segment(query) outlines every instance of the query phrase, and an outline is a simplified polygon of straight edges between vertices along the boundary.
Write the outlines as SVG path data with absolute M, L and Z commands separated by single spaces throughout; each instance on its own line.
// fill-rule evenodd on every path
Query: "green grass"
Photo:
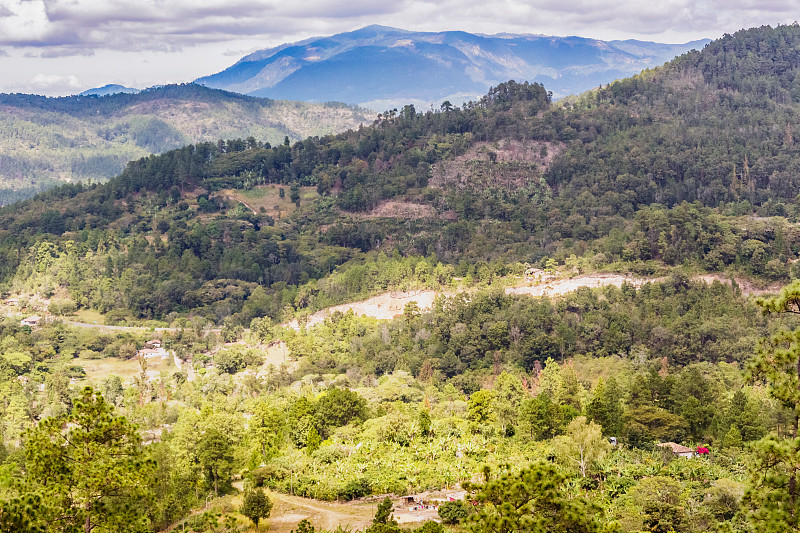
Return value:
M 227 189 L 219 192 L 235 201 L 242 202 L 258 212 L 263 208 L 268 215 L 274 218 L 281 218 L 291 214 L 296 208 L 295 204 L 290 201 L 290 187 L 271 184 L 256 187 L 249 190 L 239 190 Z M 301 187 L 299 191 L 301 206 L 317 198 L 318 194 L 315 187 Z M 280 188 L 284 189 L 284 198 L 280 197 Z
M 106 378 L 112 375 L 116 375 L 126 380 L 141 372 L 141 368 L 136 358 L 128 359 L 124 359 L 113 357 L 109 357 L 98 359 L 88 359 L 79 357 L 72 360 L 72 364 L 82 367 L 86 373 L 85 381 L 89 383 L 99 384 Z M 164 371 L 171 373 L 177 370 L 173 363 L 171 357 L 165 360 L 157 358 L 147 360 L 147 371 Z
M 78 322 L 93 324 L 97 324 L 101 325 L 105 324 L 105 320 L 104 316 L 100 313 L 94 310 L 86 309 L 81 309 L 76 312 L 71 318 Z

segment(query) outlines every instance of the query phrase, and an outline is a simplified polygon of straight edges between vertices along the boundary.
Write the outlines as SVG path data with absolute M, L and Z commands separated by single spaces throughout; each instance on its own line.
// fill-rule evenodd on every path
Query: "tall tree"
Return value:
M 207 477 L 214 489 L 215 495 L 219 496 L 219 486 L 221 481 L 224 485 L 230 482 L 230 476 L 233 466 L 233 452 L 230 437 L 217 428 L 212 427 L 207 429 L 205 434 L 200 440 L 197 445 L 197 452 L 198 458 L 205 472 Z
M 50 531 L 74 531 L 82 529 L 84 533 L 90 533 L 97 528 L 110 531 L 145 531 L 149 528 L 141 505 L 149 498 L 153 463 L 147 457 L 137 430 L 125 417 L 116 415 L 100 394 L 86 387 L 69 413 L 47 419 L 26 434 L 24 440 L 25 452 L 26 482 L 28 493 L 41 493 L 54 510 L 48 518 Z
M 745 495 L 745 500 L 749 505 L 748 517 L 759 531 L 774 532 L 800 528 L 800 489 L 797 484 L 800 471 L 800 439 L 797 434 L 800 423 L 800 328 L 795 320 L 777 333 L 761 341 L 750 368 L 753 378 L 765 380 L 769 386 L 769 394 L 791 413 L 790 435 L 785 438 L 773 433 L 759 441 L 752 471 L 751 487 Z M 800 279 L 782 289 L 778 296 L 757 301 L 765 313 L 800 315 Z
M 587 422 L 586 417 L 580 416 L 572 420 L 567 427 L 565 435 L 557 438 L 554 442 L 556 453 L 567 465 L 577 466 L 582 477 L 586 477 L 588 471 L 594 464 L 605 456 L 610 446 L 602 436 L 602 428 L 593 422 Z
M 271 501 L 261 488 L 250 490 L 245 492 L 242 506 L 240 510 L 241 514 L 249 518 L 255 525 L 258 532 L 259 523 L 260 519 L 269 517 L 273 505 Z

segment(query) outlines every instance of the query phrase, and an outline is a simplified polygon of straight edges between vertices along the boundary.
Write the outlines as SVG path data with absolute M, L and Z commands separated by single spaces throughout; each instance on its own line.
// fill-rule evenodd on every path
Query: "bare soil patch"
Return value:
M 321 323 L 336 312 L 346 313 L 352 310 L 355 315 L 360 316 L 364 315 L 383 320 L 390 320 L 402 314 L 406 304 L 414 300 L 423 312 L 431 309 L 434 299 L 441 294 L 448 294 L 440 291 L 426 290 L 415 290 L 413 291 L 398 291 L 388 292 L 362 301 L 343 304 L 325 309 L 308 316 L 302 320 L 303 325 L 310 327 Z M 299 329 L 301 323 L 296 319 L 286 325 L 294 329 Z
M 785 284 L 777 283 L 761 286 L 753 282 L 743 278 L 734 278 L 737 284 L 745 296 L 759 296 L 777 294 Z M 703 281 L 708 284 L 712 284 L 715 281 L 728 285 L 732 284 L 731 278 L 716 273 L 699 275 L 695 278 Z
M 326 502 L 274 492 L 270 492 L 269 496 L 274 504 L 268 523 L 268 532 L 273 533 L 287 533 L 296 528 L 297 522 L 307 518 L 317 530 L 335 530 L 338 525 L 350 525 L 353 531 L 358 530 L 362 531 L 371 524 L 377 505 L 365 503 L 349 503 L 345 504 Z
M 363 315 L 381 320 L 389 320 L 402 316 L 406 304 L 415 300 L 423 312 L 430 310 L 434 300 L 439 295 L 452 296 L 455 292 L 427 290 L 414 291 L 394 291 L 381 294 L 362 301 L 339 305 L 319 311 L 300 320 L 296 319 L 285 325 L 294 329 L 299 329 L 301 322 L 304 326 L 311 327 L 321 323 L 336 312 L 346 313 L 351 310 L 358 316 Z M 626 283 L 638 288 L 646 283 L 666 281 L 665 277 L 653 278 L 639 277 L 627 274 L 609 273 L 583 274 L 572 278 L 562 278 L 542 276 L 527 276 L 513 286 L 504 289 L 506 294 L 530 295 L 534 297 L 559 296 L 573 292 L 583 287 L 596 288 L 612 285 L 618 287 Z M 758 296 L 777 293 L 783 285 L 777 284 L 761 287 L 743 278 L 735 278 L 737 283 L 745 296 Z M 716 281 L 730 285 L 731 279 L 720 274 L 703 274 L 692 278 L 710 284 Z M 456 292 L 464 292 L 472 289 L 464 289 Z
M 398 218 L 409 219 L 432 218 L 437 216 L 436 211 L 433 207 L 429 205 L 411 202 L 395 201 L 386 201 L 381 203 L 363 218 Z
M 622 274 L 604 273 L 583 275 L 572 278 L 549 279 L 542 281 L 527 281 L 522 284 L 505 289 L 506 294 L 523 294 L 537 297 L 562 295 L 568 293 L 573 292 L 582 287 L 596 288 L 611 285 L 619 287 L 626 283 L 639 287 L 649 281 L 655 281 L 655 278 L 640 278 Z
M 553 160 L 566 149 L 564 144 L 540 141 L 503 140 L 493 143 L 485 142 L 477 143 L 464 154 L 450 161 L 444 162 L 435 167 L 429 184 L 433 187 L 442 187 L 448 185 L 455 185 L 462 188 L 470 186 L 493 185 L 513 186 L 517 187 L 525 185 L 533 178 L 537 179 L 551 165 Z

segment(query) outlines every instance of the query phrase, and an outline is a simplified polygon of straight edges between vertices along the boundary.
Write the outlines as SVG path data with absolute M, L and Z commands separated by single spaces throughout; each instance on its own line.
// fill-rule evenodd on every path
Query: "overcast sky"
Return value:
M 564 36 L 573 35 L 603 39 L 637 39 L 676 43 L 731 33 L 745 27 L 790 23 L 799 18 L 800 0 L 662 0 L 651 2 L 640 0 L 345 0 L 0 0 L 0 92 L 25 92 L 60 96 L 111 83 L 141 88 L 157 84 L 184 82 L 225 69 L 246 53 L 292 41 L 353 30 L 373 23 L 420 31 L 464 30 L 475 33 L 528 33 Z

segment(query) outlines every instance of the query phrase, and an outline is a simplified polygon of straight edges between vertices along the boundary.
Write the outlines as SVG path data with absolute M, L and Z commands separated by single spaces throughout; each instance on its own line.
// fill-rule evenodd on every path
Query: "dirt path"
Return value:
M 403 314 L 406 304 L 414 300 L 422 311 L 430 310 L 434 300 L 439 294 L 449 295 L 453 293 L 444 293 L 440 291 L 426 290 L 417 290 L 413 291 L 392 291 L 362 301 L 339 305 L 319 311 L 303 319 L 303 323 L 307 328 L 321 323 L 337 311 L 344 313 L 351 310 L 358 316 L 364 315 L 378 319 L 389 320 Z M 295 319 L 284 326 L 299 329 L 300 323 Z
M 371 522 L 377 507 L 377 504 L 345 504 L 331 503 L 274 492 L 270 492 L 269 496 L 274 505 L 269 521 L 268 532 L 273 533 L 287 533 L 296 527 L 297 523 L 304 519 L 308 519 L 317 530 L 335 530 L 338 525 L 349 525 L 354 530 L 364 530 Z
M 752 283 L 745 279 L 737 278 L 735 280 L 742 292 L 746 296 L 760 296 L 773 294 L 777 294 L 784 285 L 780 283 L 776 283 L 763 288 L 759 288 Z M 693 279 L 699 279 L 710 285 L 715 281 L 731 286 L 731 278 L 719 274 L 713 273 L 695 276 Z
M 303 319 L 302 323 L 307 327 L 318 325 L 337 311 L 344 313 L 351 310 L 358 316 L 365 315 L 376 319 L 389 320 L 402 315 L 406 304 L 415 300 L 422 311 L 430 310 L 435 298 L 440 295 L 451 296 L 457 292 L 467 291 L 472 289 L 465 289 L 456 292 L 425 290 L 387 292 L 362 301 L 339 305 L 319 311 Z M 535 297 L 554 297 L 573 292 L 582 287 L 596 288 L 612 285 L 619 287 L 626 283 L 638 288 L 649 282 L 665 282 L 665 277 L 651 278 L 615 273 L 596 273 L 582 275 L 571 278 L 553 278 L 543 281 L 536 281 L 529 278 L 505 289 L 505 294 L 528 295 Z M 737 283 L 745 296 L 758 296 L 777 293 L 783 285 L 777 283 L 762 289 L 745 279 L 736 278 Z M 718 281 L 724 284 L 731 285 L 731 279 L 721 274 L 694 275 L 693 280 L 701 280 L 708 284 Z M 284 325 L 296 330 L 300 328 L 300 322 L 296 319 Z
M 505 294 L 523 294 L 537 297 L 548 296 L 558 296 L 573 292 L 582 287 L 597 288 L 612 285 L 619 287 L 625 283 L 630 284 L 637 288 L 649 281 L 656 281 L 656 278 L 642 278 L 626 275 L 609 273 L 611 274 L 591 274 L 579 276 L 572 278 L 554 279 L 534 284 L 528 282 L 506 289 Z

